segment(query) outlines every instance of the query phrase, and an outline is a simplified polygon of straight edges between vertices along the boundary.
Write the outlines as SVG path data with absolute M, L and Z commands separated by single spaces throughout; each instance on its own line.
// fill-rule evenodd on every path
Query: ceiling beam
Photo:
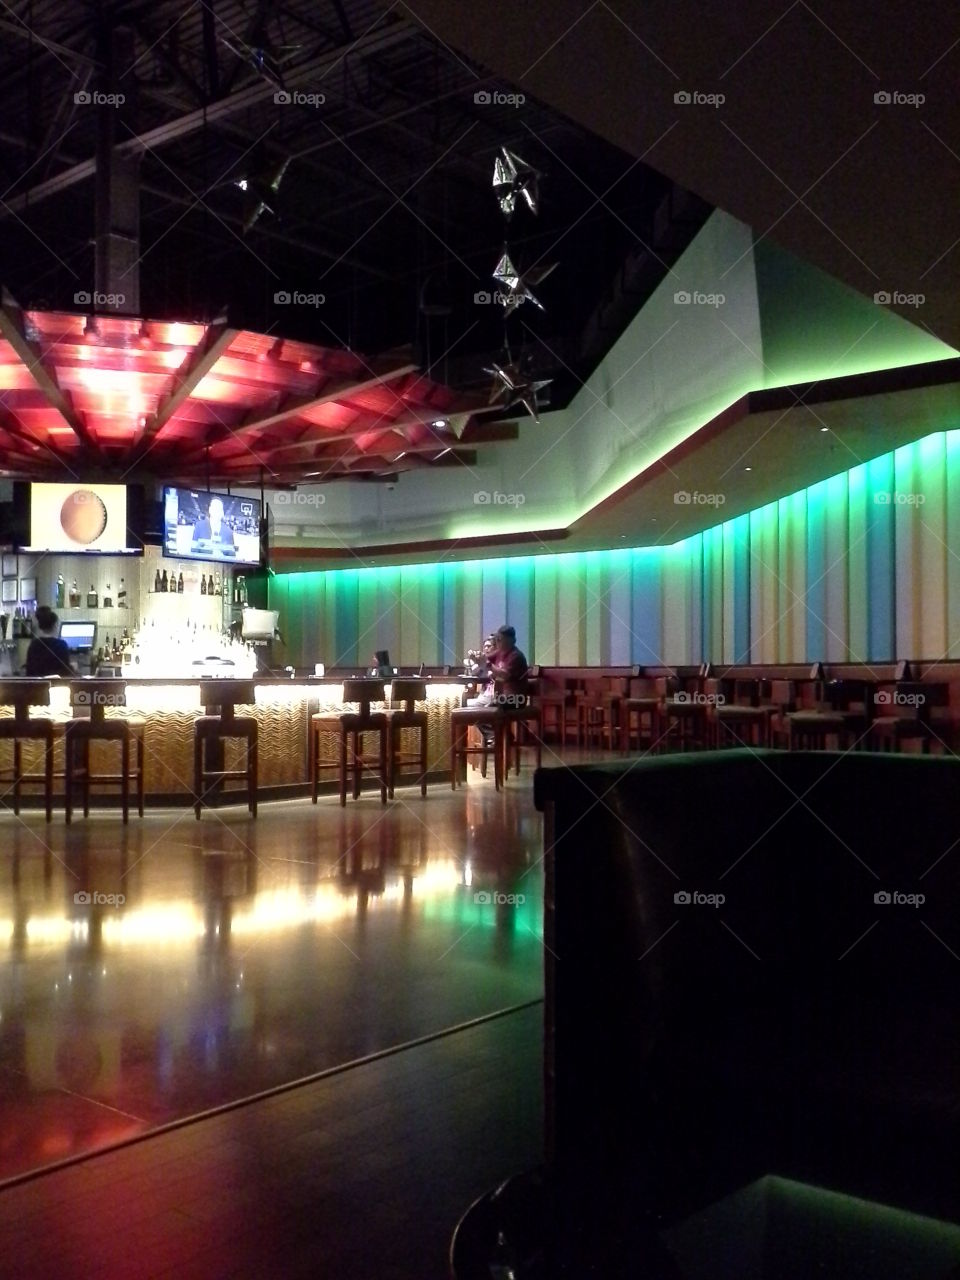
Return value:
M 157 126 L 116 146 L 115 153 L 137 155 L 202 130 L 211 125 L 272 99 L 277 87 L 266 79 L 261 78 L 237 92 Z M 284 81 L 289 89 L 307 81 L 313 84 L 340 65 L 348 57 L 354 58 L 385 51 L 407 40 L 420 29 L 408 20 L 400 20 L 384 28 L 376 28 L 348 44 L 342 45 L 300 65 L 284 69 Z M 74 165 L 25 191 L 6 199 L 0 209 L 0 217 L 13 213 L 22 213 L 26 208 L 93 176 L 96 170 L 96 158 L 92 157 Z
M 418 364 L 410 363 L 378 370 L 374 361 L 369 377 L 358 380 L 343 380 L 315 395 L 303 397 L 291 397 L 283 406 L 269 414 L 251 414 L 240 424 L 229 432 L 230 437 L 270 427 L 298 416 L 318 406 L 343 399 L 348 400 L 358 393 L 394 381 L 403 376 L 418 370 Z
M 173 415 L 211 370 L 233 341 L 239 331 L 227 325 L 214 324 L 209 326 L 201 342 L 175 376 L 175 386 L 160 403 L 155 414 L 148 421 L 140 438 L 134 465 L 141 461 L 158 435 L 167 424 Z
M 42 393 L 47 402 L 73 431 L 83 446 L 93 454 L 98 452 L 97 444 L 57 382 L 55 374 L 45 363 L 42 350 L 26 336 L 22 310 L 11 296 L 4 289 L 0 298 L 0 336 L 8 342 Z

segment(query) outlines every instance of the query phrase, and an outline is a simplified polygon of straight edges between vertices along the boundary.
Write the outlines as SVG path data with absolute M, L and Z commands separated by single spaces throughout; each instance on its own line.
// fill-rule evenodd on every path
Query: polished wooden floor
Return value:
M 209 811 L 196 823 L 191 810 L 154 812 L 125 826 L 107 809 L 66 828 L 60 815 L 47 827 L 39 813 L 0 814 L 0 943 L 8 960 L 0 972 L 0 1181 L 140 1135 L 155 1128 L 542 996 L 541 820 L 532 805 L 530 769 L 500 792 L 473 772 L 464 790 L 432 786 L 426 799 L 406 788 L 385 808 L 372 792 L 341 810 L 335 799 L 264 804 L 255 822 L 238 806 Z
M 0 1275 L 21 1280 L 211 1280 L 443 1280 L 452 1227 L 472 1201 L 508 1175 L 537 1163 L 541 1151 L 540 1074 L 542 1009 L 538 1003 L 352 1068 L 44 1174 L 0 1192 Z

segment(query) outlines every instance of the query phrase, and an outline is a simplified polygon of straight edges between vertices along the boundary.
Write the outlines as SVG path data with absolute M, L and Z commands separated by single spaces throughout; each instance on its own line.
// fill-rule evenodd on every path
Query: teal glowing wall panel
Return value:
M 945 539 L 947 595 L 947 607 L 945 621 L 947 643 L 944 652 L 944 657 L 953 658 L 960 656 L 960 523 L 954 514 L 960 512 L 960 431 L 946 433 L 945 468 L 945 500 L 947 516 L 947 531 Z
M 731 542 L 731 551 L 733 558 L 733 651 L 731 662 L 736 663 L 750 662 L 750 578 L 751 574 L 750 553 L 750 515 L 745 515 L 732 520 L 733 532 Z
M 933 435 L 672 546 L 272 576 L 269 605 L 279 610 L 288 648 L 282 659 L 298 664 L 366 665 L 374 648 L 388 648 L 399 665 L 459 663 L 464 653 L 504 621 L 512 624 L 529 659 L 542 665 L 668 665 L 709 661 L 719 666 L 745 662 L 877 661 L 960 656 L 960 429 Z
M 610 664 L 621 666 L 632 665 L 632 635 L 630 622 L 631 608 L 631 586 L 632 556 L 630 551 L 619 550 L 609 553 L 610 576 L 607 605 L 608 611 L 608 629 Z
M 881 500 L 894 491 L 894 475 L 893 454 L 887 454 L 867 464 L 866 500 L 869 512 L 866 531 L 867 559 L 866 589 L 868 620 L 867 660 L 872 661 L 888 660 L 896 653 L 895 600 L 895 526 L 893 505 Z
M 523 643 L 532 654 L 535 650 L 535 634 L 533 600 L 533 571 L 532 560 L 529 556 L 506 560 L 506 602 L 503 621 L 509 620 L 509 624 L 515 627 L 518 637 L 524 637 Z
M 807 581 L 804 603 L 806 627 L 806 653 L 808 662 L 824 661 L 826 657 L 826 584 L 827 550 L 825 543 L 826 528 L 824 507 L 826 500 L 826 481 L 807 489 L 806 577 Z
M 657 549 L 639 549 L 633 553 L 632 580 L 632 663 L 643 665 L 657 665 L 665 662 L 662 638 L 662 606 L 664 590 L 661 573 L 663 551 Z

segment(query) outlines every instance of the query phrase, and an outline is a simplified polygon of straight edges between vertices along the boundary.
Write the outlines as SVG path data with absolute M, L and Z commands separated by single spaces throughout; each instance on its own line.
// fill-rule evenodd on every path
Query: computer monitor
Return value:
M 60 638 L 64 641 L 71 652 L 80 652 L 92 650 L 95 644 L 97 623 L 93 621 L 63 621 L 60 626 Z

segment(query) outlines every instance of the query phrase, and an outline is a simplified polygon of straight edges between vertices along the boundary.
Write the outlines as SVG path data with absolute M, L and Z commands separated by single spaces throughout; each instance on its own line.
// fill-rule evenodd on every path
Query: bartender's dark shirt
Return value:
M 28 647 L 25 665 L 27 677 L 68 676 L 74 675 L 70 662 L 70 651 L 66 643 L 61 638 L 40 636 L 33 639 Z
M 491 667 L 494 677 L 496 691 L 505 694 L 526 694 L 528 690 L 527 680 L 528 664 L 525 656 L 517 647 L 506 654 L 498 654 Z

